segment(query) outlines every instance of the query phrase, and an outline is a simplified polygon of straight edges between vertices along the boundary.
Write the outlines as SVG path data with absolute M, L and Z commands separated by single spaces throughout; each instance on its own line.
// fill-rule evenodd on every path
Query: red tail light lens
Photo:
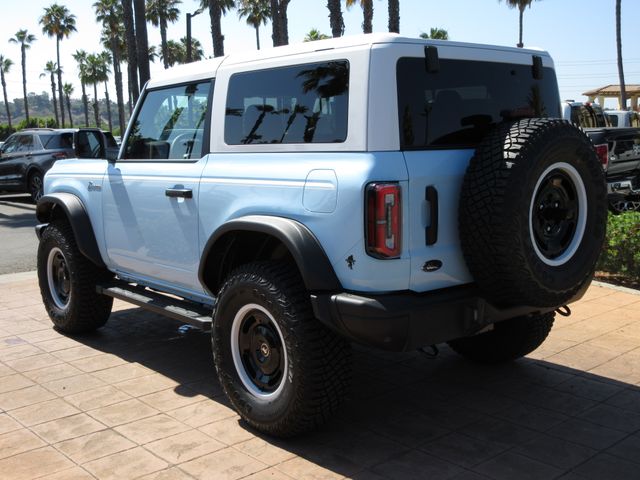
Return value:
M 53 153 L 52 156 L 57 160 L 68 158 L 67 154 L 63 152 L 56 152 L 58 153 Z
M 401 235 L 402 223 L 401 190 L 400 185 L 396 183 L 372 183 L 367 186 L 366 191 L 366 249 L 368 254 L 374 257 L 387 259 L 400 257 L 401 252 Z
M 601 144 L 594 147 L 597 155 L 605 171 L 607 167 L 609 162 L 609 158 L 608 145 L 606 144 Z

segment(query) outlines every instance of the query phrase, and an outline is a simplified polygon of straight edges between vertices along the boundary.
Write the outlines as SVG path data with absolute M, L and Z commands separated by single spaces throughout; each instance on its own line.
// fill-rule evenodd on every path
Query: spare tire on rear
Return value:
M 463 253 L 470 272 L 488 300 L 500 306 L 525 305 L 540 307 L 555 307 L 567 303 L 590 282 L 605 236 L 607 208 L 605 177 L 590 140 L 581 130 L 564 120 L 536 118 L 500 124 L 481 142 L 469 164 L 462 187 L 459 215 L 459 227 Z

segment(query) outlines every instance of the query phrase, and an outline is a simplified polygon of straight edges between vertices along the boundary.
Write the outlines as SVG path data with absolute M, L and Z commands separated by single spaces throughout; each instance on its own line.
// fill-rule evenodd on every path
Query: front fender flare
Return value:
M 72 228 L 77 246 L 82 254 L 99 267 L 106 268 L 100 253 L 91 222 L 82 201 L 75 194 L 60 192 L 46 195 L 40 198 L 37 205 L 36 214 L 38 221 L 45 223 L 49 223 L 55 210 L 60 209 L 68 220 Z
M 202 253 L 198 275 L 200 281 L 205 289 L 210 290 L 205 283 L 205 276 L 209 255 L 216 251 L 216 245 L 228 234 L 235 232 L 254 232 L 269 235 L 279 240 L 287 248 L 294 260 L 299 270 L 306 289 L 310 291 L 341 291 L 342 287 L 328 258 L 318 240 L 308 228 L 296 220 L 273 216 L 251 215 L 232 220 L 219 227 L 211 236 L 205 246 Z M 220 268 L 223 258 L 214 258 L 214 265 L 208 268 Z

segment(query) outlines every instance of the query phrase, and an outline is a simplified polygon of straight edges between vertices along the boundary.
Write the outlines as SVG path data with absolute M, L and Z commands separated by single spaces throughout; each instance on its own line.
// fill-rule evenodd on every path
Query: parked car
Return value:
M 115 297 L 212 331 L 213 356 L 218 379 L 231 404 L 250 425 L 271 435 L 288 436 L 315 428 L 333 413 L 346 391 L 350 375 L 350 340 L 389 351 L 406 351 L 447 341 L 461 355 L 479 362 L 509 361 L 530 353 L 544 341 L 553 325 L 555 312 L 571 314 L 566 305 L 580 298 L 588 287 L 604 240 L 607 213 L 604 174 L 588 136 L 570 122 L 561 120 L 558 87 L 551 57 L 543 51 L 408 38 L 376 33 L 237 54 L 169 69 L 147 83 L 128 126 L 118 158 L 58 161 L 45 177 L 45 194 L 38 203 L 38 278 L 45 308 L 56 328 L 71 335 L 97 329 L 107 323 Z
M 640 127 L 640 114 L 634 111 L 618 110 L 606 110 L 604 112 L 607 117 L 609 122 L 612 127 L 633 127 L 637 128 Z
M 35 202 L 43 195 L 43 179 L 45 174 L 55 162 L 62 159 L 75 157 L 86 158 L 96 158 L 102 154 L 99 146 L 117 148 L 115 141 L 110 133 L 101 131 L 97 129 L 25 129 L 11 135 L 0 148 L 0 191 L 21 192 L 28 192 Z

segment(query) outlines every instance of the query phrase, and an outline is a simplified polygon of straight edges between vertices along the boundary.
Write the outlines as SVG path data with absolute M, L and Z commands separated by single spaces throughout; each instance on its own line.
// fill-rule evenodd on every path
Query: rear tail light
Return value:
M 606 170 L 608 166 L 609 160 L 609 156 L 608 145 L 606 144 L 602 144 L 598 145 L 595 145 L 595 150 L 599 160 L 600 160 L 602 167 Z
M 63 152 L 57 152 L 52 154 L 53 158 L 57 160 L 68 158 L 67 154 Z
M 366 187 L 366 249 L 368 254 L 374 257 L 387 259 L 400 257 L 401 252 L 401 237 L 402 221 L 401 192 L 400 185 L 396 183 L 372 183 Z

